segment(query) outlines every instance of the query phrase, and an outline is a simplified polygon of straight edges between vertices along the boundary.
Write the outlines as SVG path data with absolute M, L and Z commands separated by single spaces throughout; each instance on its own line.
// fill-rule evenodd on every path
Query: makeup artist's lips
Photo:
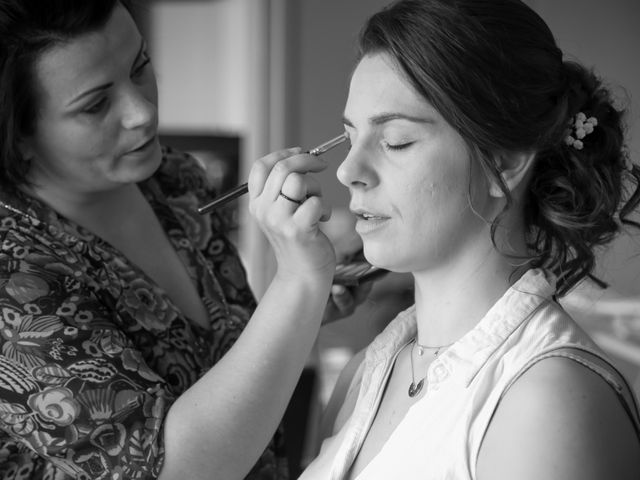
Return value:
M 127 152 L 127 154 L 136 153 L 142 152 L 152 145 L 156 140 L 157 136 L 154 135 L 148 140 L 139 146 Z

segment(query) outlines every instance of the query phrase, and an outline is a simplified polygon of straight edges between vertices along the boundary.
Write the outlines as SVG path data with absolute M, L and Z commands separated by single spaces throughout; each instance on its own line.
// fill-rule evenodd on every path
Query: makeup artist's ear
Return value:
M 35 154 L 29 137 L 21 137 L 17 142 L 18 149 L 23 159 L 30 161 L 34 158 Z
M 503 152 L 495 155 L 495 160 L 496 166 L 504 183 L 509 191 L 513 193 L 519 186 L 524 184 L 528 178 L 528 174 L 532 169 L 536 155 L 536 152 Z M 490 177 L 489 181 L 490 185 L 490 195 L 497 198 L 504 197 L 504 193 L 495 178 Z

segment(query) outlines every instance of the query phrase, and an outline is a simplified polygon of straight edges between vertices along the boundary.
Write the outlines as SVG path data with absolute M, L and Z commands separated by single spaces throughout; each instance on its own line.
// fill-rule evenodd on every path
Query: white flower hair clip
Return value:
M 598 121 L 596 117 L 587 117 L 583 112 L 579 112 L 570 120 L 568 129 L 565 138 L 565 144 L 578 150 L 582 150 L 584 146 L 583 140 L 586 136 L 594 131 L 594 127 L 598 125 Z

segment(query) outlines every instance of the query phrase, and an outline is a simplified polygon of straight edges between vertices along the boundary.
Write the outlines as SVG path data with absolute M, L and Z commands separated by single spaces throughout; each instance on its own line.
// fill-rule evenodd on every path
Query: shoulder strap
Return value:
M 632 421 L 637 436 L 640 440 L 640 411 L 638 401 L 634 392 L 626 379 L 609 359 L 597 353 L 580 346 L 572 346 L 553 349 L 542 354 L 529 361 L 507 385 L 502 395 L 506 393 L 514 382 L 532 366 L 543 359 L 554 357 L 561 357 L 570 359 L 588 368 L 597 374 L 607 382 L 615 391 L 623 407 Z

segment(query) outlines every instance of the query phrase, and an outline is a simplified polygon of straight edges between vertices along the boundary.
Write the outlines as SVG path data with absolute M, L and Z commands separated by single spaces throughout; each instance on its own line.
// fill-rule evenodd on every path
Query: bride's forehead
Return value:
M 422 96 L 418 93 L 397 65 L 388 56 L 376 55 L 363 57 L 352 74 L 345 110 L 345 117 L 366 111 L 368 116 L 372 116 L 397 112 L 416 117 L 421 117 L 428 114 L 432 117 L 435 113 L 434 107 Z

